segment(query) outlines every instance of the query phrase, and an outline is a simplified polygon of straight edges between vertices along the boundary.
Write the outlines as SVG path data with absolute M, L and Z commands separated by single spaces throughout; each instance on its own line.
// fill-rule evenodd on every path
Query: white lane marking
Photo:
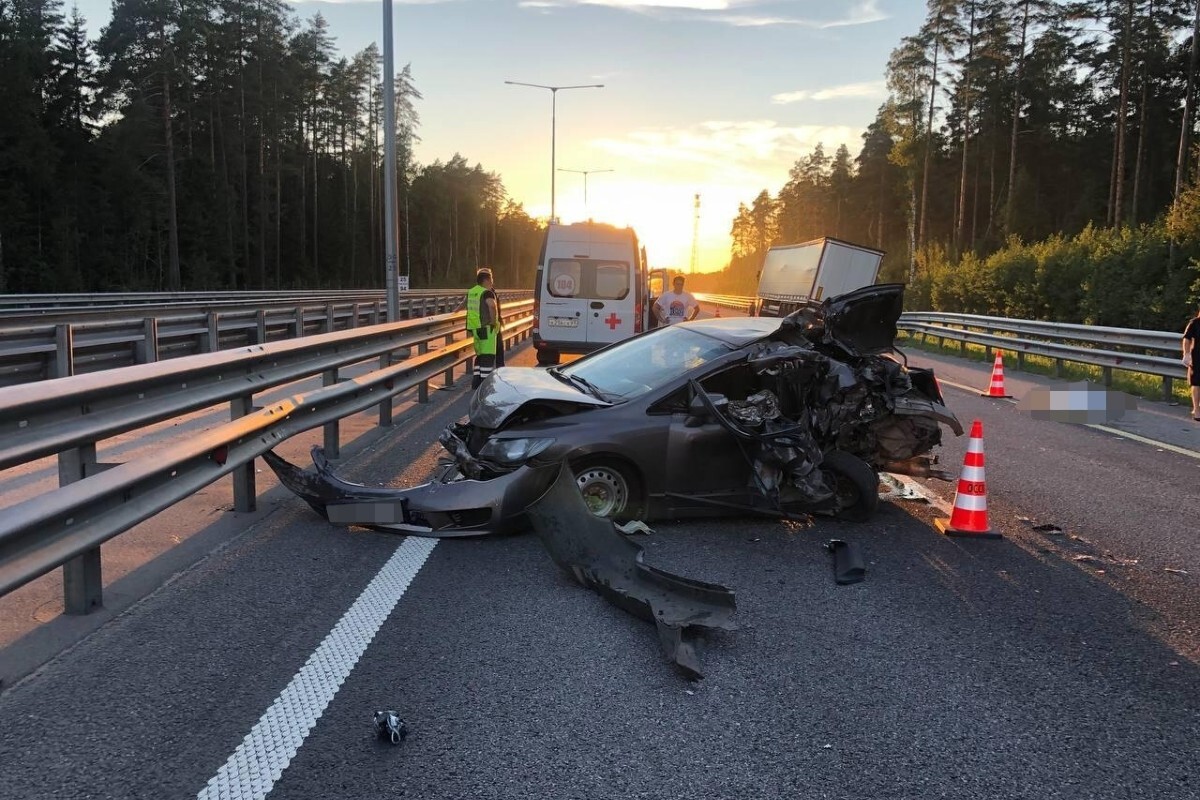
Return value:
M 438 540 L 409 537 L 398 548 L 247 735 L 236 750 L 197 796 L 198 800 L 244 800 L 265 798 L 282 774 L 375 635 L 422 567 Z
M 1189 449 L 1122 430 L 1098 424 L 1085 424 L 1085 427 L 1090 428 L 1173 452 L 1182 455 L 1196 459 L 1200 459 L 1200 453 Z M 977 394 L 977 389 L 940 378 L 937 378 L 939 382 L 953 387 Z M 1012 404 L 1018 403 L 1017 399 L 991 398 L 992 399 L 1003 399 Z
M 1087 427 L 1147 444 L 1196 459 L 1200 459 L 1200 452 L 1193 451 L 1185 448 L 1138 435 L 1118 429 L 1098 424 L 1086 424 Z

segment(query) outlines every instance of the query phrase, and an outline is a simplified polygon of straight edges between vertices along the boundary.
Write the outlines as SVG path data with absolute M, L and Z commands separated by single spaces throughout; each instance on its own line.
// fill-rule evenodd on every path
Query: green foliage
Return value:
M 1164 223 L 1131 228 L 1111 229 L 1089 227 L 1074 237 L 1057 236 L 1031 245 L 1011 238 L 1005 247 L 984 258 L 968 253 L 956 262 L 946 257 L 945 251 L 932 251 L 923 265 L 924 278 L 913 286 L 911 307 L 963 313 L 993 315 L 1136 328 L 1174 330 L 1188 317 L 1191 306 L 1187 289 L 1195 278 L 1195 268 L 1184 265 L 1171 267 L 1171 242 Z M 1197 250 L 1193 249 L 1180 254 L 1185 259 Z
M 163 289 L 177 282 L 189 289 L 378 286 L 383 284 L 382 79 L 374 44 L 350 58 L 338 57 L 328 25 L 319 14 L 302 24 L 284 0 L 173 2 L 166 0 L 114 0 L 112 20 L 92 43 L 77 12 L 64 21 L 58 0 L 0 0 L 0 291 L 33 292 Z M 447 164 L 417 165 L 411 154 L 420 124 L 415 103 L 422 98 L 407 65 L 395 76 L 398 162 L 399 265 L 415 285 L 463 285 L 482 263 L 496 267 L 503 284 L 531 280 L 543 228 L 509 200 L 498 177 L 458 155 Z

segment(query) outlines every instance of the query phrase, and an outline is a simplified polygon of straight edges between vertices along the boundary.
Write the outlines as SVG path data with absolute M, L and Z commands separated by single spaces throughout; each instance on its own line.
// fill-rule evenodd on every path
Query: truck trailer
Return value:
M 875 283 L 885 252 L 827 237 L 803 243 L 771 247 L 768 251 L 759 277 L 756 306 L 758 316 L 785 317 L 805 304 L 819 302 Z

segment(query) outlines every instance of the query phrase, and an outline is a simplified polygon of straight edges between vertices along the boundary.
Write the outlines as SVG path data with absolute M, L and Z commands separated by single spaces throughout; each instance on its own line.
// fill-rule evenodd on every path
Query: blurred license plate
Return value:
M 579 317 L 560 317 L 550 316 L 548 319 L 548 325 L 556 327 L 566 327 L 577 328 L 579 323 Z

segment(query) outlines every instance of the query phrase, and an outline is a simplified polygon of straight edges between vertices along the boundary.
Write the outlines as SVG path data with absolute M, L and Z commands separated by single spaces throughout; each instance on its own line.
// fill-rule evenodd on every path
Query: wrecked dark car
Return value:
M 272 456 L 269 461 L 284 483 L 332 521 L 435 536 L 475 535 L 525 527 L 524 510 L 548 490 L 566 460 L 590 510 L 601 517 L 655 519 L 754 513 L 782 516 L 823 512 L 852 520 L 867 520 L 876 509 L 878 472 L 952 478 L 936 468 L 931 452 L 941 443 L 942 424 L 961 436 L 963 426 L 947 408 L 931 369 L 910 368 L 894 345 L 904 286 L 889 284 L 868 287 L 804 307 L 785 318 L 729 318 L 700 320 L 651 331 L 554 369 L 500 368 L 472 396 L 468 419 L 445 430 L 439 439 L 450 454 L 433 482 L 410 489 L 378 489 L 341 482 L 319 459 L 316 475 Z

